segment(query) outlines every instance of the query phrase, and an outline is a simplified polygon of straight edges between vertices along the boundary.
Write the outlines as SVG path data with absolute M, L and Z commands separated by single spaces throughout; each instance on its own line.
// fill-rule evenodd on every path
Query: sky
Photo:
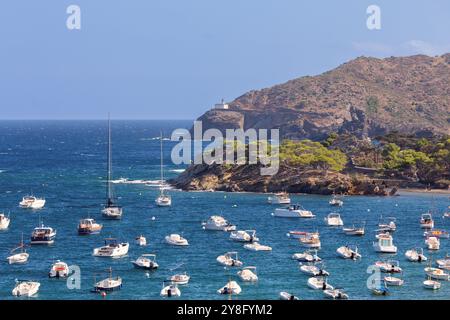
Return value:
M 380 57 L 420 54 L 437 55 L 450 52 L 450 0 L 421 1 L 401 0 L 352 0 L 340 1 L 328 0 L 120 0 L 4 0 L 0 8 L 0 119 L 104 119 L 110 111 L 112 119 L 195 119 L 222 99 L 230 101 L 250 90 L 264 88 L 302 76 L 320 74 L 360 55 Z M 381 30 L 369 30 L 366 25 L 368 5 L 378 5 L 381 11 Z M 78 5 L 81 11 L 81 29 L 69 30 L 65 24 L 69 15 L 65 12 L 69 5 Z

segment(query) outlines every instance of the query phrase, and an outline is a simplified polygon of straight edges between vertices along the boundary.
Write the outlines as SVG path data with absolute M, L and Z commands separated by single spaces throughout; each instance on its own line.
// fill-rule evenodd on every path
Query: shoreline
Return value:
M 430 189 L 412 188 L 399 188 L 397 192 L 400 193 L 400 192 L 417 193 L 423 193 L 442 194 L 446 194 L 450 195 L 450 190 L 448 189 Z

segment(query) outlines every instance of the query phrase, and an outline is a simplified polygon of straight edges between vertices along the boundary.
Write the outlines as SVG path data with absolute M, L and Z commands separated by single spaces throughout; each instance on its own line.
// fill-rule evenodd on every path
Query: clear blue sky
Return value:
M 251 89 L 258 89 L 280 83 L 299 76 L 318 74 L 360 55 L 385 56 L 424 53 L 434 55 L 450 51 L 450 0 L 423 1 L 391 0 L 302 1 L 298 0 L 38 0 L 3 0 L 0 9 L 0 119 L 104 119 L 109 110 L 115 119 L 194 119 L 223 97 L 229 101 Z M 366 28 L 366 9 L 371 3 L 381 6 L 382 30 L 370 31 Z M 81 7 L 81 31 L 69 31 L 66 27 L 66 7 L 74 3 Z

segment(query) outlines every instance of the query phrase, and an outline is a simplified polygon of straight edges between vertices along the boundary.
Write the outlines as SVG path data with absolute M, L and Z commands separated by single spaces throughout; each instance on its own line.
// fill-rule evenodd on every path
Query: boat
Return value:
M 450 257 L 448 254 L 444 257 L 446 258 L 436 260 L 436 263 L 440 269 L 449 270 L 450 270 Z
M 440 242 L 439 238 L 435 237 L 427 237 L 425 240 L 425 244 L 426 244 L 429 250 L 439 250 L 440 246 Z
M 18 297 L 24 296 L 26 297 L 30 297 L 38 293 L 40 287 L 40 283 L 38 282 L 27 280 L 16 280 L 16 285 L 12 291 L 12 295 Z
M 34 209 L 34 210 L 41 209 L 45 206 L 46 200 L 43 198 L 39 198 L 32 195 L 28 195 L 23 197 L 21 203 L 20 201 L 19 205 L 21 208 Z
M 434 227 L 434 221 L 431 213 L 426 213 L 421 215 L 420 224 L 421 228 L 428 229 L 433 229 Z
M 339 257 L 346 259 L 356 260 L 357 259 L 361 258 L 361 254 L 358 253 L 358 248 L 359 247 L 355 246 L 345 245 L 347 246 L 342 246 L 337 249 L 336 251 Z
M 180 285 L 184 285 L 189 283 L 190 277 L 187 273 L 182 273 L 184 274 L 176 274 L 172 276 L 171 276 L 169 280 L 173 283 Z
M 427 276 L 431 277 L 432 279 L 449 281 L 450 280 L 450 276 L 448 273 L 441 269 L 432 267 L 425 267 L 424 270 Z
M 313 264 L 307 264 L 305 265 L 300 263 L 299 268 L 300 266 L 300 271 L 301 271 L 306 274 L 313 276 L 329 276 L 329 272 L 324 269 L 323 268 Z
M 216 260 L 216 261 L 225 266 L 232 267 L 241 267 L 243 264 L 243 262 L 238 259 L 238 253 L 234 251 L 232 252 L 228 252 L 224 254 L 217 257 Z
M 34 245 L 39 244 L 53 244 L 56 236 L 56 230 L 50 227 L 45 226 L 42 222 L 40 226 L 35 228 L 32 233 L 31 238 L 30 244 Z
M 296 231 L 289 231 L 287 234 L 288 237 L 296 239 L 304 238 L 306 236 L 310 236 L 315 235 L 319 237 L 320 236 L 319 232 L 314 232 Z
M 372 294 L 381 296 L 385 296 L 390 295 L 390 292 L 385 282 L 381 282 L 379 286 L 373 286 L 371 289 Z
M 288 193 L 284 192 L 280 192 L 273 195 L 269 196 L 267 200 L 269 204 L 290 204 L 291 201 Z
M 165 193 L 164 179 L 163 174 L 163 140 L 162 133 L 161 131 L 160 142 L 160 167 L 161 185 L 159 188 L 160 193 L 155 202 L 158 207 L 167 207 L 171 206 L 172 202 L 171 196 Z
M 109 268 L 109 277 L 102 280 L 94 284 L 93 292 L 107 292 L 119 290 L 122 288 L 122 278 L 118 277 L 113 278 L 112 273 L 112 268 Z
M 99 234 L 101 231 L 103 226 L 100 224 L 96 223 L 95 219 L 87 218 L 85 219 L 81 219 L 78 225 L 78 234 L 83 235 Z
M 10 219 L 8 215 L 8 218 L 4 213 L 0 213 L 0 230 L 4 230 L 8 229 L 10 223 Z
M 335 289 L 329 289 L 323 290 L 324 296 L 328 298 L 330 298 L 334 300 L 345 300 L 349 298 L 348 294 L 342 289 L 337 288 Z
M 329 202 L 330 205 L 333 206 L 338 206 L 340 207 L 344 205 L 343 201 L 334 195 L 333 195 L 332 199 Z
M 132 264 L 137 268 L 148 270 L 154 270 L 158 268 L 159 266 L 157 262 L 156 261 L 156 255 L 154 254 L 143 254 L 134 261 L 132 261 Z
M 112 154 L 111 131 L 111 122 L 108 117 L 108 143 L 107 166 L 107 198 L 106 203 L 103 209 L 102 208 L 102 213 L 103 217 L 110 219 L 121 219 L 123 214 L 123 208 L 117 204 L 114 196 L 112 178 Z
M 23 264 L 27 262 L 29 257 L 29 255 L 26 251 L 25 249 L 25 245 L 23 239 L 23 232 L 22 234 L 22 238 L 20 243 L 18 247 L 11 250 L 11 253 L 15 252 L 15 251 L 20 249 L 21 251 L 22 252 L 18 253 L 12 255 L 8 257 L 7 258 L 9 264 Z
M 48 275 L 51 278 L 64 278 L 69 276 L 69 268 L 68 264 L 59 260 L 57 260 L 51 267 L 50 271 Z
M 402 271 L 401 267 L 399 265 L 399 261 L 393 260 L 389 260 L 385 261 L 376 261 L 374 265 L 379 268 L 381 272 L 388 273 L 401 273 Z
M 424 237 L 434 237 L 448 239 L 450 235 L 449 232 L 445 231 L 446 230 L 433 229 L 424 232 Z
M 317 250 L 308 250 L 302 253 L 296 253 L 292 255 L 292 259 L 296 260 L 300 262 L 318 262 L 322 260 L 317 254 Z
M 373 243 L 373 246 L 376 252 L 387 253 L 395 253 L 397 252 L 397 248 L 393 243 L 393 237 L 389 234 L 380 234 L 377 236 L 378 240 L 378 241 Z
M 424 255 L 423 250 L 422 248 L 414 248 L 416 249 L 411 249 L 406 251 L 405 256 L 409 261 L 414 262 L 422 262 L 427 261 L 427 257 Z
M 339 213 L 330 213 L 325 219 L 324 217 L 325 223 L 329 226 L 343 226 L 343 221 L 341 218 Z
M 351 226 L 353 227 L 343 227 L 343 231 L 346 235 L 357 236 L 362 236 L 365 234 L 365 230 L 364 226 L 360 227 L 355 227 L 355 225 Z
M 426 289 L 437 290 L 441 288 L 441 283 L 439 281 L 433 280 L 430 278 L 432 277 L 428 277 L 428 279 L 424 281 L 423 280 L 423 285 Z
M 188 246 L 189 244 L 187 240 L 178 234 L 171 234 L 165 237 L 165 239 L 166 243 L 171 245 L 180 246 Z
M 181 292 L 176 283 L 174 283 L 171 281 L 164 281 L 162 290 L 160 292 L 160 296 L 171 298 L 172 297 L 177 297 L 181 296 Z
M 202 223 L 202 226 L 204 230 L 223 231 L 227 232 L 236 230 L 236 226 L 231 224 L 225 219 L 221 216 L 216 215 L 212 215 L 207 221 Z
M 218 290 L 217 291 L 218 294 L 229 295 L 237 295 L 241 293 L 242 291 L 241 287 L 239 285 L 236 281 L 229 281 L 227 284 Z
M 256 236 L 256 230 L 241 230 L 237 231 L 232 231 L 230 234 L 230 239 L 234 241 L 243 242 L 258 242 L 259 240 Z
M 392 232 L 396 231 L 397 226 L 396 225 L 396 218 L 392 217 L 387 217 L 383 219 L 381 216 L 381 221 L 378 225 L 379 229 L 378 231 L 383 232 Z
M 142 235 L 141 235 L 135 238 L 135 240 L 137 245 L 142 246 L 146 246 L 147 244 L 146 238 Z
M 97 257 L 107 257 L 118 258 L 127 255 L 129 247 L 129 243 L 123 242 L 124 243 L 119 243 L 116 239 L 112 238 L 106 238 L 105 241 L 105 245 L 101 247 L 93 249 L 93 255 Z
M 320 237 L 318 233 L 306 233 L 303 235 L 304 236 L 299 238 L 299 241 L 302 246 L 309 248 L 319 249 L 321 248 L 321 244 Z
M 304 209 L 299 205 L 295 204 L 284 208 L 276 208 L 273 214 L 271 214 L 275 217 L 298 218 L 314 218 L 315 216 L 312 212 Z
M 386 276 L 385 275 L 384 280 L 387 286 L 402 286 L 404 284 L 404 280 L 400 278 L 396 277 L 394 277 L 390 275 L 391 276 Z
M 237 274 L 242 281 L 249 282 L 254 282 L 258 281 L 258 278 L 255 266 L 248 266 L 237 272 Z
M 327 283 L 327 281 L 326 277 L 321 276 L 319 277 L 312 277 L 308 279 L 307 284 L 309 287 L 315 290 L 332 290 L 335 288 L 334 287 Z
M 248 243 L 243 246 L 245 249 L 253 251 L 272 251 L 272 247 L 265 245 L 261 245 L 260 243 L 256 242 L 250 242 L 252 243 Z
M 283 291 L 279 293 L 280 300 L 301 300 L 298 297 L 287 292 Z
M 443 218 L 450 218 L 450 211 L 448 211 L 443 214 Z M 450 210 L 450 205 L 449 208 Z

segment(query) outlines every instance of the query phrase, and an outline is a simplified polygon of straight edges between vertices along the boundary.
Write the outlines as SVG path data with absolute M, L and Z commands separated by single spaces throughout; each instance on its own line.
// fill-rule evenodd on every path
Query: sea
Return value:
M 427 263 L 413 263 L 406 260 L 404 255 L 406 250 L 417 247 L 425 248 L 423 232 L 419 225 L 420 214 L 432 210 L 437 228 L 450 231 L 450 219 L 441 218 L 450 203 L 448 194 L 402 192 L 397 196 L 387 197 L 365 196 L 344 196 L 344 207 L 337 209 L 329 206 L 330 196 L 297 194 L 291 196 L 292 200 L 315 214 L 315 219 L 276 218 L 271 215 L 276 206 L 267 203 L 268 194 L 212 192 L 186 192 L 178 190 L 169 190 L 173 202 L 171 207 L 161 208 L 155 206 L 160 176 L 160 146 L 158 138 L 163 131 L 164 174 L 167 179 L 177 177 L 187 166 L 172 164 L 170 153 L 176 142 L 167 139 L 176 128 L 189 128 L 193 121 L 112 121 L 113 179 L 125 178 L 129 181 L 146 180 L 147 183 L 114 183 L 114 191 L 124 211 L 122 220 L 115 221 L 102 219 L 101 212 L 106 194 L 107 121 L 87 121 L 0 121 L 0 211 L 10 215 L 11 223 L 7 230 L 0 232 L 0 299 L 16 299 L 11 294 L 16 279 L 30 279 L 41 283 L 39 292 L 35 297 L 21 299 L 67 299 L 88 300 L 111 299 L 162 299 L 159 294 L 165 280 L 173 274 L 186 272 L 192 277 L 187 285 L 180 285 L 181 299 L 230 299 L 216 292 L 230 280 L 236 280 L 242 287 L 241 295 L 234 295 L 231 299 L 278 299 L 280 291 L 286 291 L 303 299 L 324 299 L 323 292 L 307 287 L 308 276 L 299 270 L 299 263 L 291 258 L 292 254 L 305 251 L 296 240 L 288 238 L 286 234 L 291 230 L 320 231 L 322 247 L 318 254 L 324 261 L 323 267 L 329 272 L 328 283 L 345 290 L 351 299 L 450 299 L 450 283 L 444 281 L 440 290 L 432 291 L 423 288 Z M 374 296 L 366 285 L 369 278 L 368 267 L 377 261 L 387 259 L 398 260 L 403 271 L 404 286 L 390 288 L 390 296 Z M 232 242 L 226 232 L 202 230 L 202 224 L 210 215 L 221 215 L 242 230 L 255 229 L 262 245 L 272 246 L 272 252 L 255 252 L 244 249 L 242 243 Z M 28 246 L 29 262 L 23 265 L 8 265 L 6 258 L 24 236 L 25 242 L 29 242 L 31 233 L 41 222 L 57 230 L 56 242 L 51 246 Z M 377 226 L 381 217 L 396 217 L 397 227 L 393 240 L 398 249 L 397 255 L 377 254 L 373 248 Z M 255 266 L 259 280 L 255 283 L 243 283 L 237 276 L 238 268 L 225 268 L 216 262 L 216 257 L 230 251 L 237 251 L 245 266 Z M 93 248 L 102 246 L 106 237 L 131 243 L 128 255 L 120 259 L 98 258 L 92 255 Z M 346 236 L 339 228 L 325 226 L 324 218 L 333 210 L 340 213 L 346 225 L 365 223 L 366 233 L 363 237 Z M 91 292 L 94 282 L 108 277 L 108 269 L 124 280 L 122 289 L 104 296 Z M 66 279 L 51 279 L 47 276 L 51 266 L 58 259 L 80 270 L 75 281 L 79 286 L 68 283 Z M 104 225 L 99 235 L 79 236 L 76 231 L 79 220 L 90 216 Z M 155 253 L 159 268 L 151 273 L 134 268 L 131 261 L 145 253 Z M 45 208 L 36 211 L 18 208 L 20 200 L 29 193 L 46 199 Z M 337 257 L 336 249 L 344 245 L 357 245 L 363 257 L 355 262 Z M 176 247 L 165 244 L 164 237 L 175 232 L 189 240 L 189 247 Z M 441 250 L 433 252 L 424 249 L 429 259 L 434 260 L 445 257 L 450 248 L 449 239 L 441 239 Z M 148 246 L 137 246 L 134 238 L 142 234 L 147 238 Z

